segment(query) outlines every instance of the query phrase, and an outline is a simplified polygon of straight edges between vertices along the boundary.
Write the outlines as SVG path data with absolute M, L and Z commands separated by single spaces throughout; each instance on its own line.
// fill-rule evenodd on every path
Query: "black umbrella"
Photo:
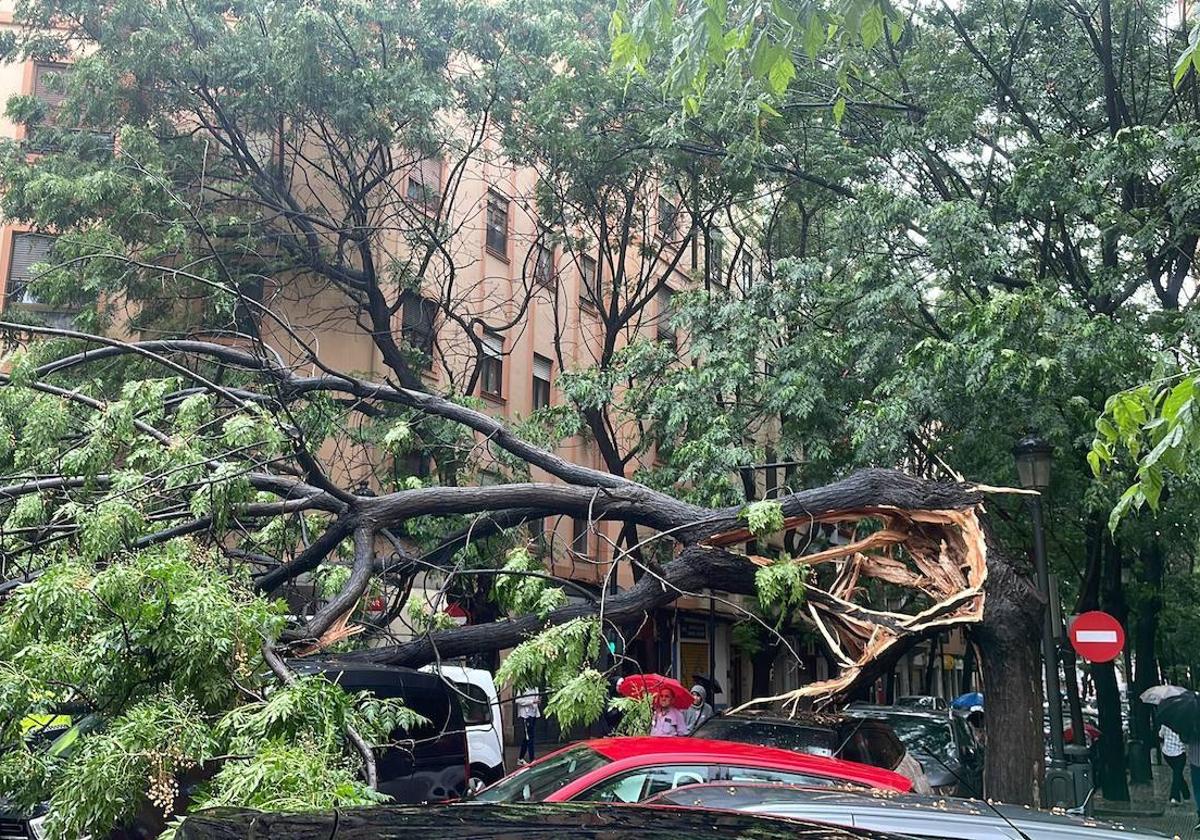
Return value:
M 723 693 L 723 689 L 718 681 L 703 675 L 692 674 L 693 684 L 702 686 L 708 694 L 708 699 L 711 701 L 715 696 Z
M 1192 691 L 1187 692 L 1162 700 L 1158 706 L 1157 719 L 1160 724 L 1165 725 L 1178 734 L 1182 741 L 1188 742 L 1200 739 L 1200 695 Z

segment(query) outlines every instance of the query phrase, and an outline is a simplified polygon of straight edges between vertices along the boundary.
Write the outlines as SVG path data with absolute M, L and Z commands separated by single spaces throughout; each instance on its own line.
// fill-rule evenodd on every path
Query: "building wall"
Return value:
M 533 412 L 533 374 L 535 354 L 552 360 L 551 405 L 565 400 L 556 383 L 563 370 L 591 367 L 603 336 L 595 312 L 581 305 L 581 263 L 577 254 L 555 250 L 556 287 L 538 288 L 532 282 L 531 254 L 539 241 L 539 224 L 533 202 L 537 173 L 509 165 L 495 142 L 488 141 L 479 155 L 468 161 L 452 205 L 447 208 L 448 223 L 457 231 L 447 249 L 449 259 L 433 265 L 425 294 L 443 293 L 451 284 L 465 314 L 500 320 L 512 317 L 519 302 L 532 293 L 527 309 L 515 327 L 506 331 L 501 392 L 498 397 L 475 390 L 489 414 L 514 422 Z M 389 375 L 379 351 L 350 314 L 342 293 L 302 276 L 288 276 L 266 290 L 272 306 L 327 365 L 381 380 Z M 619 532 L 616 523 L 594 523 L 588 537 L 588 562 L 564 550 L 553 552 L 553 571 L 595 585 L 603 582 Z M 449 391 L 461 385 L 461 372 L 473 362 L 474 348 L 450 323 L 443 322 L 438 337 L 441 361 L 427 377 L 431 390 Z M 508 249 L 501 255 L 486 247 L 486 204 L 490 190 L 499 190 L 511 200 Z M 34 64 L 25 62 L 0 66 L 0 99 L 33 92 Z M 729 626 L 735 612 L 722 605 L 715 638 L 718 680 L 728 687 L 732 682 Z M 366 479 L 380 454 L 336 443 L 341 469 L 352 482 Z M 604 470 L 597 448 L 585 435 L 562 440 L 555 452 L 572 462 Z M 304 352 L 286 332 L 269 322 L 264 322 L 264 337 L 307 374 Z M 0 305 L 5 305 L 13 238 L 22 228 L 5 222 L 0 225 Z M 622 344 L 638 334 L 652 336 L 661 313 L 656 300 L 620 340 Z M 560 517 L 547 520 L 547 539 L 563 549 L 572 544 L 572 519 Z M 378 259 L 405 258 L 408 247 L 398 234 L 382 237 Z M 669 282 L 677 291 L 694 283 L 690 253 L 681 259 Z M 21 138 L 24 129 L 0 117 L 0 137 Z M 11 0 L 0 0 L 0 29 L 11 26 Z M 633 585 L 629 564 L 622 564 L 617 580 L 620 587 Z M 669 667 L 680 669 L 683 651 L 677 638 Z M 554 481 L 553 477 L 533 468 L 533 481 Z M 628 475 L 648 464 L 637 458 L 628 466 Z M 443 186 L 448 175 L 448 161 L 441 161 L 439 169 Z M 401 332 L 402 314 L 397 312 L 392 330 Z M 333 458 L 335 445 L 330 443 L 321 454 Z M 637 433 L 632 427 L 621 429 L 624 436 Z M 635 274 L 639 267 L 635 262 L 626 268 Z M 317 185 L 312 198 L 323 198 Z

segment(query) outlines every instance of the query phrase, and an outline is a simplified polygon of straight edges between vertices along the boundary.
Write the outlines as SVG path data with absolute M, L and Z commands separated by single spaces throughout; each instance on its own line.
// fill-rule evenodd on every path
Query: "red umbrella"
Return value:
M 676 708 L 685 709 L 693 705 L 694 699 L 690 691 L 681 684 L 678 680 L 656 674 L 637 674 L 625 677 L 618 685 L 618 692 L 624 696 L 638 698 L 647 694 L 656 695 L 664 689 L 671 691 L 673 704 Z

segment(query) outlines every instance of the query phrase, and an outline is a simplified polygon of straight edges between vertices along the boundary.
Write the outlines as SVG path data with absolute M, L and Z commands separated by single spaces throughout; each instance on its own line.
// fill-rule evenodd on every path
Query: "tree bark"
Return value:
M 1138 699 L 1144 691 L 1158 682 L 1156 646 L 1159 617 L 1162 606 L 1162 589 L 1164 562 L 1162 546 L 1158 540 L 1153 540 L 1142 554 L 1141 580 L 1146 592 L 1137 600 L 1134 639 L 1134 653 L 1135 671 L 1128 697 L 1130 708 L 1131 736 L 1142 744 L 1145 750 L 1149 750 L 1157 741 L 1153 730 L 1151 708 Z M 1130 765 L 1131 781 L 1137 783 L 1149 782 L 1145 775 L 1149 765 L 1142 761 L 1133 761 Z
M 1129 789 L 1127 780 L 1121 705 L 1114 663 L 1096 663 L 1093 668 L 1101 735 L 1098 747 L 1102 793 L 1108 801 L 1129 801 Z M 1103 569 L 1102 578 L 1103 606 L 1120 621 L 1123 610 L 1121 604 L 1121 580 L 1122 552 L 1119 544 L 1105 538 L 1103 545 Z
M 1042 802 L 1042 781 L 1044 777 L 1044 746 L 1042 716 L 1042 669 L 1039 644 L 1044 603 L 1026 569 L 1020 568 L 989 539 L 988 583 L 983 622 L 969 629 L 971 638 L 978 648 L 986 703 L 986 727 L 988 742 L 985 761 L 984 796 L 1014 804 L 1037 806 Z

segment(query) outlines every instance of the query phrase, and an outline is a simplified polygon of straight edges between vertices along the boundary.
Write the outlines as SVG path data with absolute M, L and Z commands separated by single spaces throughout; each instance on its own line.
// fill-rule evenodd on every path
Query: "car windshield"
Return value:
M 695 733 L 698 737 L 752 744 L 831 757 L 837 747 L 837 735 L 832 730 L 809 726 L 741 719 L 715 717 L 702 724 Z
M 579 746 L 563 751 L 518 771 L 477 795 L 474 801 L 491 802 L 539 802 L 592 771 L 610 763 L 608 759 L 589 747 Z
M 945 761 L 958 760 L 957 750 L 953 737 L 949 720 L 934 720 L 908 715 L 888 715 L 883 718 L 891 725 L 896 734 L 910 752 L 918 752 Z

